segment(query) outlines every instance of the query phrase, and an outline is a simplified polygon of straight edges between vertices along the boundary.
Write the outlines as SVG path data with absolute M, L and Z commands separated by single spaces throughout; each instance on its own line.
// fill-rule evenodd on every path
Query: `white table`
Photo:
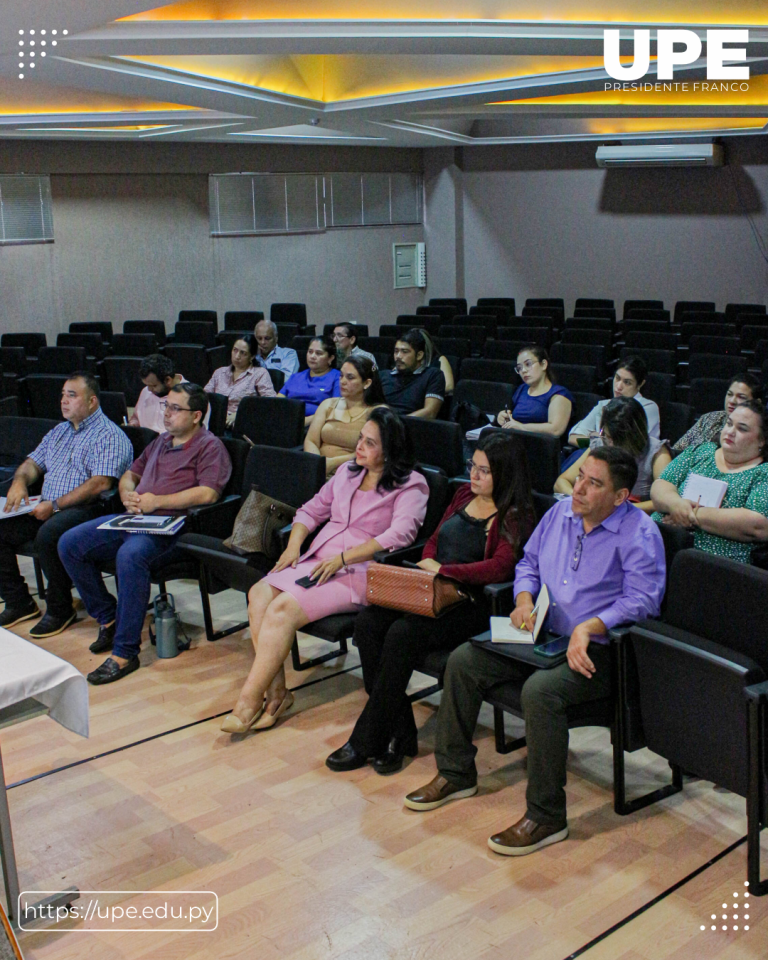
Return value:
M 28 641 L 0 627 L 0 722 L 24 719 L 38 712 L 47 712 L 50 717 L 79 735 L 87 737 L 89 732 L 88 687 L 84 676 L 70 664 Z M 17 924 L 19 887 L 1 752 L 0 753 L 0 857 L 2 864 L 9 919 Z M 79 893 L 74 888 L 41 902 L 59 905 L 76 900 Z

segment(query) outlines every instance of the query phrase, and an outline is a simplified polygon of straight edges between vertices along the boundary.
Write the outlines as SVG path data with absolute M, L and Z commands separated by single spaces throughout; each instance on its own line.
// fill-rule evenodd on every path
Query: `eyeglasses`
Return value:
M 172 414 L 176 414 L 180 412 L 191 412 L 189 408 L 181 407 L 175 404 L 166 404 L 166 410 Z
M 515 372 L 519 375 L 528 370 L 534 365 L 540 361 L 536 360 L 527 360 L 521 364 L 517 364 L 514 368 Z
M 577 536 L 577 542 L 573 556 L 571 560 L 571 569 L 575 571 L 578 569 L 582 554 L 584 533 Z
M 331 338 L 335 341 L 338 341 L 351 338 L 348 335 L 344 334 L 338 334 L 334 333 Z
M 467 470 L 470 474 L 474 471 L 483 479 L 487 478 L 491 472 L 489 467 L 479 466 L 471 459 L 466 461 Z

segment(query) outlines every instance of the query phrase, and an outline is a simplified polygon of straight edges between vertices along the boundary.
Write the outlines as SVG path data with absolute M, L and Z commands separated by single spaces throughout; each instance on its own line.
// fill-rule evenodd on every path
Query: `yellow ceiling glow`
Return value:
M 48 85 L 33 81 L 20 82 L 10 78 L 0 78 L 0 116 L 82 114 L 107 113 L 132 113 L 196 111 L 198 108 L 177 104 L 151 101 L 59 86 Z
M 661 90 L 614 90 L 586 92 L 515 100 L 493 101 L 487 105 L 494 106 L 523 104 L 540 106 L 557 105 L 652 106 L 763 106 L 768 104 L 768 74 L 750 77 L 747 90 L 704 89 L 705 85 L 713 88 L 716 82 L 676 80 L 665 85 L 672 88 L 664 91 L 662 82 L 655 82 Z
M 626 134 L 648 133 L 703 132 L 709 133 L 733 129 L 762 129 L 768 122 L 768 118 L 650 118 L 589 118 L 582 121 L 590 134 L 606 136 Z
M 361 4 L 360 0 L 182 0 L 151 9 L 122 19 L 138 21 L 162 20 L 167 21 L 287 20 L 416 21 L 479 21 L 589 22 L 698 23 L 732 25 L 740 23 L 758 25 L 768 23 L 768 6 L 764 0 L 737 0 L 727 4 L 719 0 L 712 0 L 692 5 L 688 0 L 652 0 L 644 5 L 642 11 L 626 0 L 590 0 L 589 5 L 571 0 L 550 0 L 546 4 L 511 0 L 421 0 L 417 5 L 410 0 L 379 0 L 375 3 Z
M 526 56 L 293 55 L 172 56 L 130 56 L 123 59 L 182 72 L 186 74 L 239 84 L 259 89 L 328 103 L 473 84 L 493 82 L 528 76 L 590 69 L 602 66 L 602 58 Z

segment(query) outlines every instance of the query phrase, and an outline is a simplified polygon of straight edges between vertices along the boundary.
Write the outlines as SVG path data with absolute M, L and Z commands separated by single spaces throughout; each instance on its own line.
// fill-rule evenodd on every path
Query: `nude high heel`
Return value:
M 222 732 L 233 734 L 244 734 L 256 726 L 257 722 L 262 717 L 265 707 L 265 701 L 252 718 L 247 724 L 240 720 L 234 713 L 229 715 L 224 719 L 220 728 Z

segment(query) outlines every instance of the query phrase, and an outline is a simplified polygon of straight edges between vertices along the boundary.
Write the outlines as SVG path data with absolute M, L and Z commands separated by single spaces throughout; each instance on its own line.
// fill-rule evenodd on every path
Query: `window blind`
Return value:
M 50 176 L 0 175 L 0 244 L 40 243 L 53 242 L 53 222 Z

